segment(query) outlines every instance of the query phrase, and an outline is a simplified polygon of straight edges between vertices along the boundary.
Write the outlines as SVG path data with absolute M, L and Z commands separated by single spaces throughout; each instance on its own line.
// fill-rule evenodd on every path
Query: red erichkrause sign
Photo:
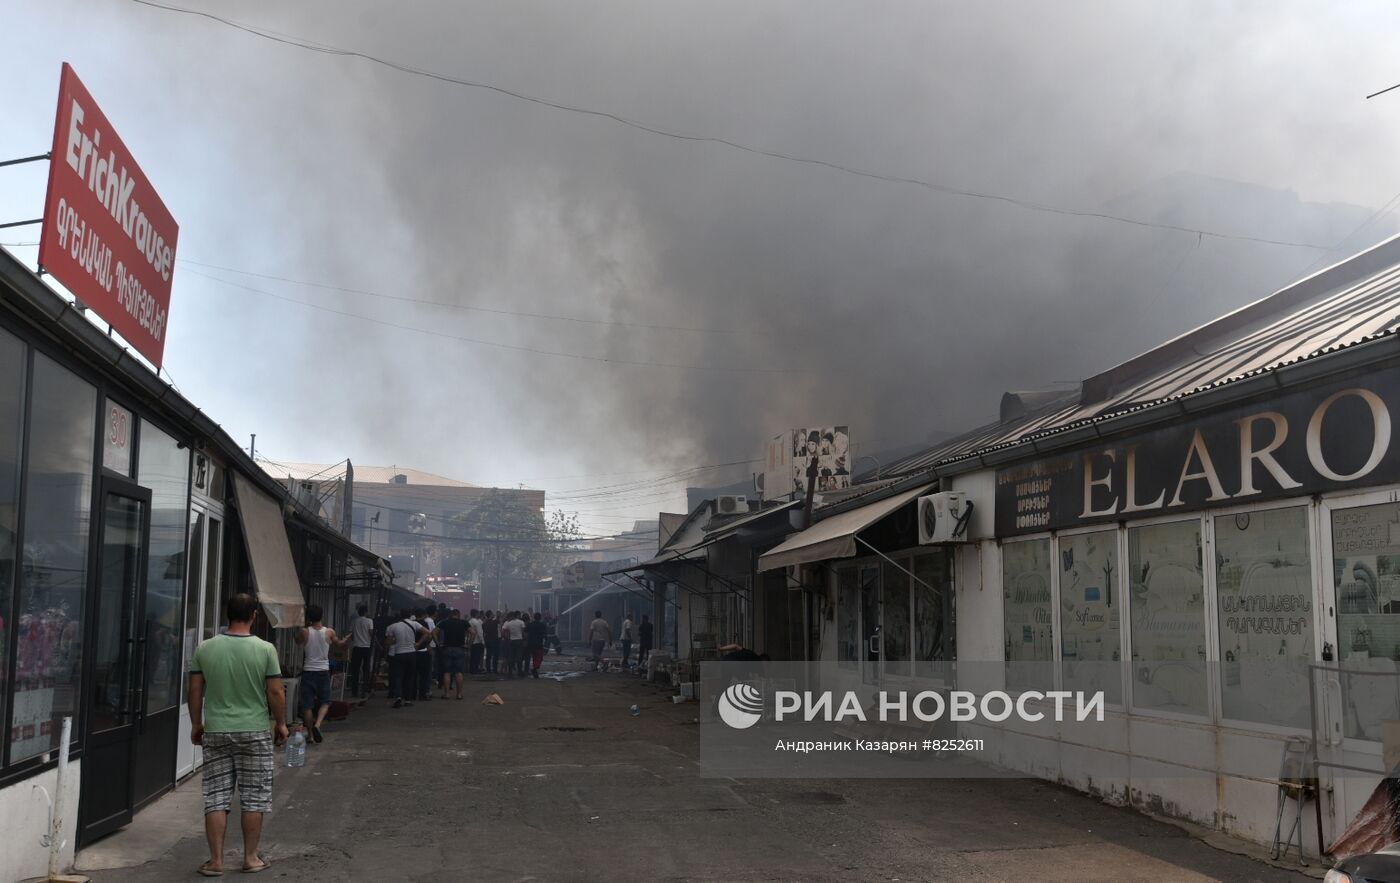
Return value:
M 157 367 L 161 366 L 167 328 L 178 226 L 118 135 L 67 62 L 63 65 L 39 255 L 39 264 L 111 326 Z

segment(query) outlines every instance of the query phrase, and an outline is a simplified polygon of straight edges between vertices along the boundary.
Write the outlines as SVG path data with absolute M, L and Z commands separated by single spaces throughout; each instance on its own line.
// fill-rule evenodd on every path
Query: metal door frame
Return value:
M 90 579 L 87 589 L 87 608 L 91 613 L 86 629 L 81 700 L 84 754 L 89 755 L 94 749 L 124 741 L 129 747 L 128 756 L 126 810 L 102 819 L 84 819 L 80 785 L 79 818 L 76 835 L 80 845 L 98 838 L 129 823 L 135 812 L 134 765 L 136 737 L 141 731 L 144 714 L 144 630 L 136 627 L 144 621 L 144 612 L 151 515 L 151 491 L 141 487 L 130 479 L 108 472 L 99 477 L 97 501 L 90 535 L 89 566 Z M 126 703 L 131 717 L 127 723 L 99 734 L 92 734 L 91 691 L 94 684 L 98 628 L 96 604 L 102 572 L 101 565 L 104 548 L 106 504 L 109 496 L 117 496 L 141 502 L 143 508 L 137 577 L 129 623 L 131 630 L 126 639 L 132 646 L 128 664 L 131 682 L 127 687 Z M 97 775 L 100 770 L 96 765 L 84 763 L 84 778 Z

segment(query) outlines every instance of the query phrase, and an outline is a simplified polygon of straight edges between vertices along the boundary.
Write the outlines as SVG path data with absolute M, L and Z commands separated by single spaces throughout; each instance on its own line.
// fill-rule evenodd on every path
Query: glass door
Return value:
M 189 543 L 189 567 L 186 586 L 186 601 L 183 644 L 183 671 L 185 675 L 180 694 L 180 719 L 177 746 L 176 778 L 182 778 L 195 770 L 202 762 L 202 750 L 189 742 L 191 727 L 187 699 L 188 670 L 195 650 L 201 642 L 217 633 L 222 607 L 221 561 L 222 517 L 196 504 L 191 513 Z
M 863 634 L 863 649 L 862 680 L 864 684 L 877 686 L 881 683 L 882 637 L 882 623 L 880 613 L 880 568 L 876 563 L 860 567 L 860 588 L 861 618 Z
M 127 483 L 106 478 L 103 490 L 94 575 L 91 649 L 85 701 L 85 750 L 79 809 L 79 843 L 88 843 L 130 822 L 133 810 L 134 743 L 143 705 L 142 671 L 141 610 L 149 528 L 149 492 Z

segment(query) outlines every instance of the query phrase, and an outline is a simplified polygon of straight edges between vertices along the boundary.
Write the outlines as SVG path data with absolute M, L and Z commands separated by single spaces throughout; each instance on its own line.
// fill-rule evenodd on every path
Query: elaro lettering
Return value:
M 1259 406 L 1234 408 L 1110 444 L 1091 447 L 1056 459 L 1056 469 L 1031 469 L 1032 474 L 1053 473 L 1053 477 L 1025 482 L 1025 464 L 998 473 L 996 521 L 999 536 L 1068 527 L 1078 524 L 1218 506 L 1400 480 L 1400 466 L 1391 455 L 1393 413 L 1400 404 L 1400 368 L 1390 367 L 1359 377 L 1281 396 Z

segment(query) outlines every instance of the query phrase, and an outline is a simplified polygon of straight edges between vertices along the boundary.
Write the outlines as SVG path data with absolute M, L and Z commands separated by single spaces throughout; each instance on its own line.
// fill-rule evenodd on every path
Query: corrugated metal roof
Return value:
M 1400 332 L 1400 236 L 1281 290 L 1272 296 L 1178 338 L 1086 383 L 1085 388 L 1106 393 L 1090 403 L 1072 394 L 1036 412 L 1008 422 L 989 424 L 891 465 L 885 473 L 907 475 L 1198 393 Z

